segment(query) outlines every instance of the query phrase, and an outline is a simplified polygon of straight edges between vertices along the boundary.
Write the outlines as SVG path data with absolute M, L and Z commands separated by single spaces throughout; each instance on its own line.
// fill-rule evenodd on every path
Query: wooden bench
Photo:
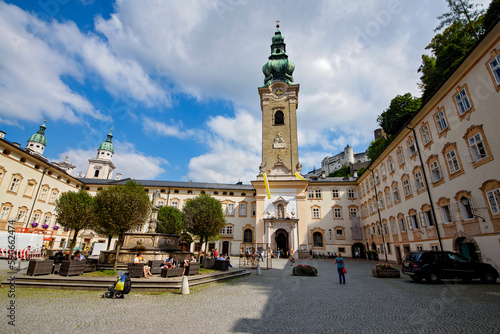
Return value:
M 215 258 L 213 258 L 209 259 L 205 258 L 203 264 L 203 268 L 206 269 L 212 269 L 215 263 Z
M 144 275 L 144 263 L 128 263 L 127 270 L 129 273 L 130 271 L 130 277 L 133 278 L 142 278 Z
M 63 260 L 59 271 L 59 275 L 63 276 L 67 276 L 80 275 L 84 273 L 85 265 L 86 265 L 86 261 L 69 261 Z
M 160 267 L 163 262 L 163 260 L 150 260 L 148 261 L 148 265 L 150 268 L 151 274 L 155 275 L 160 274 L 161 274 L 162 268 Z
M 166 277 L 170 277 L 181 276 L 183 272 L 183 268 L 180 267 L 176 268 L 168 268 L 164 267 L 161 271 L 161 277 L 166 278 Z
M 200 264 L 199 262 L 190 262 L 188 267 L 186 270 L 185 275 L 194 275 L 199 274 Z
M 228 271 L 229 269 L 229 261 L 225 260 L 215 260 L 215 262 L 213 268 L 214 269 L 225 271 Z
M 52 274 L 52 272 L 54 264 L 54 260 L 42 260 L 44 261 L 31 260 L 28 267 L 27 271 L 27 275 L 31 276 Z
M 93 259 L 89 259 L 85 260 L 85 265 L 84 272 L 93 272 L 97 270 L 97 260 Z

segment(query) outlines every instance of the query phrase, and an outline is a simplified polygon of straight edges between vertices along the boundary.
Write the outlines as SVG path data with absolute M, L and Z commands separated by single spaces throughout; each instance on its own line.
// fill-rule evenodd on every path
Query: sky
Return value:
M 47 146 L 44 154 L 51 162 L 64 161 L 67 154 L 76 174 L 87 171 L 89 159 L 95 157 L 99 146 L 113 128 L 115 174 L 136 179 L 233 183 L 240 181 L 248 183 L 256 178 L 261 160 L 261 113 L 258 89 L 263 83 L 262 66 L 269 60 L 271 40 L 278 19 L 290 60 L 295 63 L 294 82 L 300 84 L 298 118 L 299 159 L 305 172 L 320 167 L 323 157 L 339 154 L 347 144 L 357 153 L 364 152 L 373 139 L 377 116 L 387 109 L 393 97 L 409 92 L 420 97 L 418 68 L 438 22 L 437 16 L 448 11 L 446 0 L 362 0 L 352 1 L 327 0 L 305 1 L 215 0 L 100 1 L 82 0 L 0 1 L 0 130 L 6 132 L 6 139 L 24 145 L 46 119 Z M 486 9 L 489 1 L 477 1 Z

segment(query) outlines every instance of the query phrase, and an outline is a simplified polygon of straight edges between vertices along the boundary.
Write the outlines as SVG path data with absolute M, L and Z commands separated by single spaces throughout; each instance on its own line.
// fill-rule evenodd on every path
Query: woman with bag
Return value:
M 339 254 L 336 259 L 335 262 L 337 265 L 337 269 L 339 276 L 339 284 L 345 284 L 345 275 L 346 271 L 345 266 L 345 261 L 344 261 L 339 252 Z

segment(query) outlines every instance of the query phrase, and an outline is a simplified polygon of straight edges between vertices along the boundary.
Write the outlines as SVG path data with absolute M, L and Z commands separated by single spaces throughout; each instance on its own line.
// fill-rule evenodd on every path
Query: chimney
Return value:
M 6 132 L 2 131 L 0 131 L 0 139 L 4 139 Z
M 324 179 L 326 178 L 326 173 L 327 172 L 323 171 L 321 173 L 321 178 Z
M 358 176 L 357 170 L 356 169 L 353 173 L 353 177 L 357 178 Z
M 115 179 L 116 180 L 120 180 L 122 175 L 121 173 L 117 173 Z
M 12 145 L 18 148 L 20 148 L 20 143 L 14 142 L 12 142 Z

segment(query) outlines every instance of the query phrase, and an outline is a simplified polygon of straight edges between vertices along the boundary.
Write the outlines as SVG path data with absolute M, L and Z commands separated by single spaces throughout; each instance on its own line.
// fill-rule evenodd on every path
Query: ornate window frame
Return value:
M 407 200 L 413 198 L 413 191 L 411 185 L 410 179 L 408 173 L 407 175 L 406 173 L 402 175 L 401 180 L 403 187 L 405 198 Z
M 449 123 L 446 114 L 445 110 L 443 105 L 443 107 L 438 107 L 433 115 L 433 117 L 438 134 L 438 135 L 440 139 L 443 135 L 446 139 L 447 133 L 450 129 Z M 446 127 L 443 127 L 443 122 L 445 123 Z
M 13 204 L 9 202 L 4 202 L 0 207 L 0 221 L 8 221 L 10 216 L 12 213 Z M 8 212 L 7 210 L 4 210 L 4 208 L 8 208 Z M 6 213 L 6 217 L 2 217 L 5 215 Z
M 439 185 L 444 183 L 445 181 L 442 169 L 441 165 L 440 167 L 439 156 L 436 154 L 434 154 L 429 156 L 426 162 L 427 164 L 431 179 L 432 185 L 432 187 L 435 187 Z M 433 171 L 436 170 L 436 167 L 439 171 L 439 173 L 441 177 L 439 180 L 435 181 L 434 179 L 434 175 Z
M 421 166 L 419 165 L 413 168 L 412 172 L 415 182 L 415 189 L 418 195 L 426 191 L 426 185 L 423 174 L 423 170 Z
M 442 153 L 446 163 L 449 177 L 450 180 L 455 178 L 463 174 L 464 174 L 464 170 L 459 154 L 457 147 L 456 142 L 452 142 L 454 143 L 449 143 L 445 144 L 441 152 Z M 457 170 L 452 173 L 450 165 L 450 159 L 454 160 L 456 159 L 459 170 Z
M 494 159 L 489 146 L 485 135 L 483 129 L 483 124 L 479 125 L 473 125 L 467 129 L 466 133 L 463 137 L 465 141 L 469 151 L 472 167 L 476 168 L 480 166 L 493 160 Z M 483 144 L 483 148 L 487 155 L 484 157 L 476 160 L 477 156 L 473 153 L 478 151 L 477 150 L 473 152 L 470 141 L 473 137 L 477 137 L 478 134 L 481 139 L 481 143 Z
M 458 116 L 461 122 L 465 117 L 468 121 L 472 112 L 475 111 L 474 105 L 472 101 L 470 93 L 469 94 L 467 83 L 462 86 L 457 86 L 455 93 L 453 96 L 453 101 L 454 101 Z M 468 108 L 464 110 L 467 106 L 468 103 Z
M 483 195 L 484 201 L 487 205 L 488 213 L 491 219 L 500 219 L 500 181 L 493 179 L 485 181 L 482 185 L 480 189 Z
M 340 205 L 334 205 L 333 207 L 332 205 L 332 209 L 333 219 L 336 220 L 342 220 L 343 218 L 342 206 Z M 337 217 L 336 212 L 339 212 L 340 217 Z M 339 210 L 336 210 L 337 209 Z
M 326 231 L 318 227 L 317 227 L 311 230 L 310 231 L 311 245 L 312 249 L 325 249 L 326 247 L 325 232 Z M 319 233 L 321 235 L 322 239 L 321 238 L 322 246 L 315 246 L 315 242 L 314 235 L 315 233 Z
M 424 121 L 426 122 L 422 122 L 420 127 L 419 130 L 422 141 L 424 148 L 424 149 L 428 149 L 430 150 L 433 143 L 432 132 L 431 134 L 430 126 L 428 121 Z M 426 129 L 426 133 L 424 133 L 424 129 Z
M 247 217 L 248 203 L 246 201 L 242 201 L 238 203 L 238 216 L 241 217 Z M 243 216 L 241 212 L 242 210 L 242 204 L 244 204 L 244 213 Z
M 345 227 L 341 226 L 336 226 L 334 227 L 335 235 L 335 240 L 346 240 L 346 238 Z M 339 230 L 341 233 L 341 235 L 339 235 Z
M 22 183 L 23 177 L 21 173 L 16 173 L 12 175 L 7 191 L 8 193 L 15 194 L 17 195 Z M 11 190 L 14 183 L 14 179 L 18 179 L 19 180 L 15 189 L 16 190 Z
M 321 219 L 321 207 L 317 205 L 313 205 L 315 206 L 311 206 L 311 215 L 312 219 L 317 220 Z M 317 212 L 317 217 L 315 217 L 315 213 Z
M 487 61 L 486 64 L 485 64 L 492 80 L 494 85 L 497 92 L 500 91 L 500 50 L 494 49 L 490 52 L 491 56 Z M 493 68 L 492 67 L 492 62 L 496 62 L 496 63 Z M 495 69 L 495 73 L 494 74 L 493 69 Z

